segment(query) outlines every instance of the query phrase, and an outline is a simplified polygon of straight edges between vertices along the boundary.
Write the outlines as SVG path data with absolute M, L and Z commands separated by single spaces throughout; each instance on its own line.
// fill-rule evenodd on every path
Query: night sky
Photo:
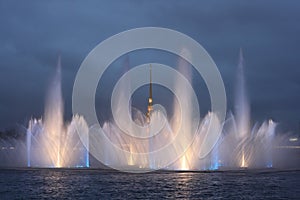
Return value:
M 250 1 L 243 0 L 223 1 L 181 1 L 59 1 L 24 1 L 2 0 L 0 6 L 0 130 L 19 124 L 25 124 L 32 117 L 39 117 L 43 115 L 45 98 L 49 83 L 55 71 L 58 54 L 62 59 L 62 83 L 65 106 L 65 119 L 71 119 L 71 98 L 74 79 L 82 61 L 93 48 L 102 41 L 115 34 L 129 29 L 148 26 L 163 27 L 179 31 L 191 37 L 200 43 L 204 47 L 214 60 L 220 71 L 225 84 L 229 110 L 233 109 L 233 102 L 236 70 L 238 62 L 239 48 L 243 49 L 245 64 L 245 73 L 251 106 L 252 121 L 262 121 L 271 118 L 280 123 L 283 130 L 299 132 L 300 120 L 300 25 L 300 1 L 286 1 L 278 0 L 262 1 L 258 0 Z M 104 80 L 117 80 L 127 66 L 131 67 L 142 63 L 155 61 L 175 65 L 178 60 L 176 56 L 156 51 L 143 51 L 124 56 L 112 64 L 111 70 L 103 81 L 109 89 L 110 83 Z M 108 102 L 105 89 L 99 89 L 96 100 L 100 111 Z M 139 108 L 139 96 L 135 105 Z M 162 90 L 158 89 L 156 95 Z M 197 83 L 197 77 L 193 80 Z

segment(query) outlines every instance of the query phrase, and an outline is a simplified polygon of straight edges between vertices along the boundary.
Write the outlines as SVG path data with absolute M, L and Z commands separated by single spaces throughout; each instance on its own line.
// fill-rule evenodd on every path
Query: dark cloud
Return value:
M 160 26 L 177 30 L 189 35 L 205 47 L 217 64 L 224 80 L 229 102 L 229 108 L 232 108 L 233 91 L 239 48 L 242 47 L 244 51 L 247 85 L 251 102 L 253 120 L 262 120 L 270 117 L 288 125 L 289 128 L 295 130 L 300 120 L 300 80 L 299 55 L 300 16 L 299 11 L 300 2 L 296 1 L 245 1 L 236 0 L 232 1 L 211 1 L 207 3 L 196 1 L 90 1 L 0 1 L 0 70 L 0 127 L 4 128 L 17 122 L 22 123 L 27 117 L 42 115 L 45 96 L 49 81 L 55 70 L 57 55 L 62 53 L 63 77 L 63 90 L 66 107 L 66 116 L 71 116 L 71 99 L 72 87 L 76 73 L 83 59 L 99 42 L 119 32 L 133 28 L 147 26 Z M 131 64 L 139 63 L 138 58 L 131 56 Z

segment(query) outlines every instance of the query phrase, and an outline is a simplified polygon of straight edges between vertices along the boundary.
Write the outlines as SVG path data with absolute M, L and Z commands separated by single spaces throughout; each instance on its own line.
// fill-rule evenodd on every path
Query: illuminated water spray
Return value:
M 39 120 L 35 119 L 30 120 L 27 131 L 27 166 L 29 167 L 33 166 L 38 167 L 74 167 L 78 166 L 85 167 L 89 167 L 89 157 L 88 148 L 89 144 L 88 127 L 83 117 L 77 115 L 73 116 L 72 121 L 68 124 L 64 124 L 63 113 L 63 103 L 61 85 L 61 62 L 59 56 L 56 73 L 50 85 L 46 100 L 44 118 Z M 80 139 L 78 134 L 79 132 L 82 138 Z
M 237 72 L 236 90 L 235 103 L 235 114 L 228 117 L 230 129 L 229 133 L 235 136 L 234 138 L 227 136 L 223 145 L 227 145 L 230 149 L 230 145 L 234 146 L 233 153 L 232 155 L 235 156 L 230 160 L 234 160 L 238 167 L 246 168 L 249 167 L 272 167 L 272 159 L 273 141 L 275 132 L 276 124 L 271 120 L 263 122 L 260 126 L 256 123 L 251 129 L 250 122 L 250 109 L 247 92 L 246 91 L 246 83 L 244 73 L 244 60 L 242 51 L 240 48 L 239 60 Z
M 239 61 L 238 66 L 236 87 L 235 108 L 235 116 L 237 127 L 238 137 L 239 139 L 243 139 L 247 137 L 250 133 L 250 111 L 248 99 L 246 92 L 245 86 L 244 69 L 244 61 L 243 56 L 242 49 L 240 49 Z M 240 167 L 247 167 L 248 165 L 245 156 L 245 147 L 242 146 L 241 153 L 240 163 Z
M 235 115 L 229 115 L 225 122 L 220 121 L 216 113 L 210 112 L 199 122 L 195 122 L 191 105 L 191 93 L 178 80 L 174 80 L 174 90 L 184 97 L 179 104 L 174 101 L 173 106 L 173 115 L 168 119 L 165 127 L 156 135 L 152 135 L 152 129 L 158 128 L 165 119 L 161 112 L 154 109 L 153 103 L 152 72 L 155 68 L 150 65 L 149 76 L 150 80 L 147 107 L 147 113 L 145 114 L 130 105 L 124 105 L 124 99 L 129 99 L 130 83 L 125 78 L 120 85 L 121 89 L 116 95 L 116 109 L 121 123 L 125 123 L 125 129 L 121 130 L 114 122 L 106 121 L 101 128 L 105 134 L 99 137 L 99 127 L 93 126 L 89 128 L 83 117 L 75 115 L 69 124 L 65 124 L 63 118 L 63 103 L 61 89 L 61 68 L 59 60 L 55 76 L 49 90 L 46 103 L 44 118 L 39 120 L 35 119 L 30 120 L 27 132 L 27 165 L 41 167 L 64 167 L 89 166 L 89 147 L 103 155 L 105 165 L 119 168 L 132 170 L 141 168 L 158 169 L 162 166 L 169 170 L 216 170 L 222 167 L 272 167 L 272 145 L 276 124 L 271 119 L 260 126 L 256 124 L 251 130 L 250 125 L 250 108 L 246 92 L 242 51 L 240 51 L 239 63 L 237 74 L 237 83 L 235 103 Z M 147 126 L 145 135 L 149 136 L 147 140 L 134 138 L 133 135 L 142 135 L 141 130 L 126 124 L 124 120 L 129 117 L 123 106 L 129 106 L 133 121 L 141 127 Z M 178 66 L 178 71 L 183 74 L 191 84 L 192 73 L 186 63 L 179 59 Z M 164 154 L 154 154 L 151 152 L 161 148 L 176 137 L 177 133 L 181 133 Z M 165 159 L 175 155 L 178 159 L 166 166 Z M 214 134 L 221 132 L 222 122 L 225 128 L 216 142 Z M 93 145 L 89 144 L 90 133 L 97 142 Z M 192 132 L 192 126 L 199 125 L 196 135 Z M 190 141 L 193 141 L 188 149 L 183 149 Z M 187 51 L 185 56 L 190 56 Z M 108 138 L 109 143 L 105 142 Z

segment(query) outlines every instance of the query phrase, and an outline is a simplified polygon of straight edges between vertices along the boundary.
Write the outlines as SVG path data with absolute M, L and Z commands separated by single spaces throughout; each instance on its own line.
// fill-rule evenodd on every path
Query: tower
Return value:
M 150 63 L 150 80 L 149 91 L 148 104 L 146 116 L 147 120 L 147 123 L 150 123 L 151 113 L 153 109 L 153 108 L 152 104 L 153 106 L 152 90 L 152 67 Z
M 150 124 L 151 116 L 153 110 L 153 106 L 152 89 L 152 67 L 150 63 L 150 67 L 149 69 L 150 73 L 149 76 L 150 80 L 149 91 L 148 104 L 146 116 L 146 121 L 149 125 Z M 155 166 L 155 161 L 153 157 L 151 156 L 150 152 L 152 152 L 153 146 L 153 138 L 152 136 L 149 140 L 148 146 L 149 154 L 148 160 L 149 168 L 153 169 Z M 150 138 L 151 135 L 150 126 L 149 128 L 148 126 L 147 131 Z

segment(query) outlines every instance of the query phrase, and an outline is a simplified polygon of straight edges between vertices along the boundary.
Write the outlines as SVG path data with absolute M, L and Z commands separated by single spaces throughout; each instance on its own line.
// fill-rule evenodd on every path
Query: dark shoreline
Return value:
M 155 173 L 153 174 L 160 173 L 255 173 L 259 174 L 264 173 L 277 173 L 292 172 L 296 172 L 300 171 L 300 168 L 256 168 L 258 169 L 252 168 L 254 169 L 244 168 L 239 169 L 237 168 L 233 169 L 215 170 L 161 170 L 150 171 L 136 170 L 131 170 L 127 169 L 123 171 L 120 171 L 115 169 L 93 168 L 58 168 L 36 167 L 0 167 L 0 171 L 45 171 L 43 170 L 52 171 L 68 171 L 89 172 L 94 172 L 115 173 L 125 173 L 132 174 Z

